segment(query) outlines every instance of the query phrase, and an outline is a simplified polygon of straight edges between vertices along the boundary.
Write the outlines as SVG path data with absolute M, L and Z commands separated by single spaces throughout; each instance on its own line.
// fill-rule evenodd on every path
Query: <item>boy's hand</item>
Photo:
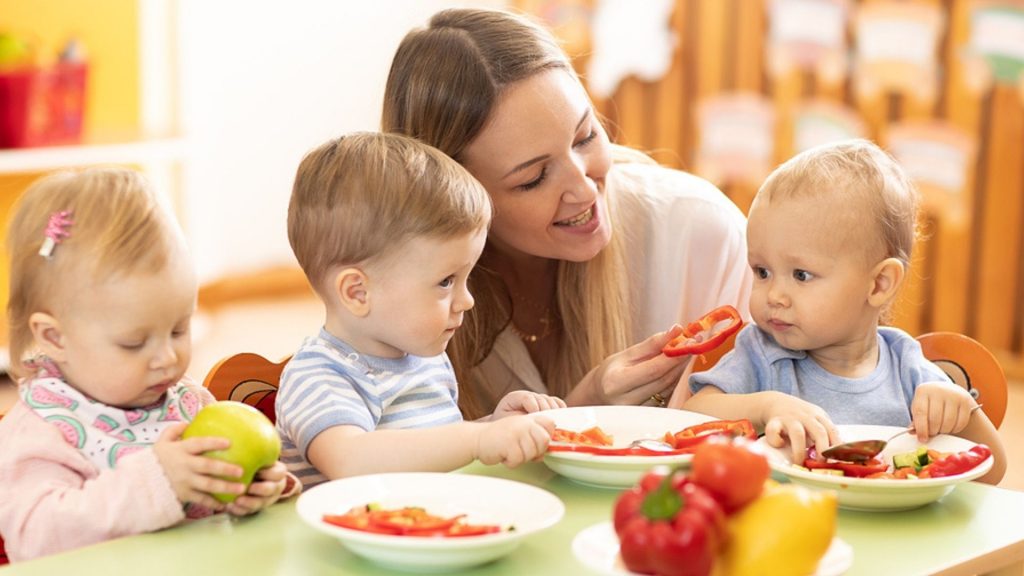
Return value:
M 764 415 L 766 413 L 765 435 L 766 441 L 775 448 L 781 448 L 789 440 L 794 463 L 802 463 L 805 458 L 808 445 L 815 445 L 819 452 L 839 441 L 838 431 L 824 410 L 818 406 L 786 394 L 773 394 L 765 407 Z
M 239 483 L 222 480 L 216 476 L 237 477 L 243 473 L 241 466 L 202 456 L 206 451 L 227 449 L 231 444 L 227 438 L 211 437 L 195 437 L 182 440 L 181 435 L 188 423 L 182 422 L 168 426 L 153 445 L 154 452 L 175 494 L 180 502 L 197 504 L 216 511 L 224 510 L 225 505 L 212 497 L 212 493 L 230 493 L 241 494 L 245 492 L 245 486 Z
M 567 407 L 565 403 L 561 398 L 522 390 L 518 390 L 506 394 L 497 405 L 491 417 L 494 420 L 517 414 L 528 414 L 550 409 Z
M 511 468 L 541 456 L 546 450 L 554 430 L 554 422 L 547 417 L 519 415 L 484 423 L 477 439 L 476 458 L 486 465 L 502 463 Z
M 227 512 L 236 516 L 242 516 L 255 513 L 275 503 L 281 496 L 286 484 L 287 473 L 284 464 L 278 461 L 272 466 L 258 471 L 247 492 L 237 498 L 231 503 L 227 505 Z
M 937 434 L 955 434 L 961 431 L 968 425 L 972 410 L 977 404 L 968 391 L 962 387 L 950 382 L 928 382 L 917 386 L 911 405 L 911 411 L 913 426 L 919 441 L 924 442 Z

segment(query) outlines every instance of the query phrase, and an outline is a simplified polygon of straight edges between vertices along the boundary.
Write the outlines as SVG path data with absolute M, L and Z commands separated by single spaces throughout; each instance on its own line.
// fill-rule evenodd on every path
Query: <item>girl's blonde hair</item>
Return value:
M 819 146 L 798 154 L 777 168 L 764 182 L 757 195 L 758 199 L 832 196 L 838 212 L 849 211 L 849 207 L 863 207 L 870 218 L 857 220 L 859 226 L 870 227 L 868 237 L 877 238 L 883 252 L 882 258 L 897 258 L 903 263 L 905 270 L 909 270 L 914 243 L 918 235 L 917 219 L 919 199 L 918 192 L 910 179 L 894 158 L 869 140 L 853 139 Z M 865 251 L 873 248 L 865 245 Z
M 549 70 L 560 70 L 577 78 L 567 56 L 550 33 L 525 17 L 501 11 L 481 9 L 448 9 L 435 14 L 424 29 L 411 31 L 401 43 L 394 58 L 385 90 L 381 129 L 411 135 L 432 145 L 459 161 L 466 147 L 476 138 L 494 110 L 498 99 L 507 86 Z M 628 290 L 625 280 L 622 243 L 624 234 L 615 230 L 616 195 L 609 193 L 608 200 L 613 232 L 611 243 L 588 263 L 560 262 L 556 287 L 556 314 L 562 321 L 562 347 L 544 376 L 549 392 L 564 397 L 591 368 L 628 345 L 631 337 Z M 488 357 L 497 336 L 510 321 L 513 303 L 504 280 L 487 269 L 488 249 L 469 280 L 477 304 L 466 315 L 448 350 L 460 384 L 460 402 L 465 415 L 473 418 L 489 411 L 479 400 L 470 383 L 472 369 Z
M 164 211 L 150 186 L 141 174 L 131 170 L 118 168 L 93 168 L 79 171 L 63 171 L 49 175 L 34 183 L 17 201 L 8 226 L 7 245 L 10 267 L 8 312 L 11 370 L 16 377 L 26 376 L 30 370 L 23 362 L 33 349 L 33 338 L 29 325 L 30 314 L 40 311 L 54 313 L 60 311 L 60 298 L 70 290 L 88 290 L 91 281 L 103 279 L 115 274 L 157 271 L 165 265 L 172 245 L 181 237 L 175 221 Z M 69 235 L 54 246 L 49 256 L 40 255 L 40 249 L 46 239 L 46 230 L 51 218 L 62 211 L 68 211 L 71 223 L 64 228 Z
M 456 162 L 436 149 L 402 135 L 365 132 L 349 134 L 327 142 L 307 154 L 298 167 L 288 211 L 288 235 L 293 252 L 313 287 L 323 296 L 324 282 L 333 266 L 359 263 L 386 256 L 412 238 L 423 237 L 446 239 L 484 229 L 489 225 L 491 213 L 490 199 L 480 183 Z

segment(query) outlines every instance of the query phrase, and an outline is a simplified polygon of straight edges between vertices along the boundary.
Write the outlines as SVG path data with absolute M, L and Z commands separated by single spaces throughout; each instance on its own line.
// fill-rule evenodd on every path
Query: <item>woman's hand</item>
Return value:
M 690 362 L 691 356 L 668 357 L 661 353 L 663 347 L 682 332 L 682 327 L 676 324 L 670 330 L 656 334 L 621 352 L 612 355 L 587 374 L 566 399 L 568 405 L 640 405 L 657 393 L 666 399 L 671 396 Z
M 950 382 L 930 382 L 920 384 L 916 389 L 911 405 L 911 411 L 913 426 L 919 441 L 924 442 L 937 434 L 955 434 L 965 429 L 969 423 L 972 409 L 976 407 L 977 403 L 966 389 Z
M 233 478 L 241 476 L 242 467 L 201 455 L 209 450 L 223 450 L 230 447 L 230 440 L 218 437 L 195 437 L 182 440 L 181 435 L 188 423 L 182 422 L 168 426 L 153 445 L 154 452 L 178 500 L 184 504 L 197 504 L 218 512 L 225 508 L 224 504 L 213 498 L 212 493 L 228 493 L 241 494 L 245 492 L 244 484 L 219 479 L 218 476 Z
M 506 394 L 500 401 L 489 419 L 494 420 L 514 415 L 527 414 L 557 408 L 563 408 L 567 405 L 561 398 L 532 392 L 524 390 L 517 390 Z
M 238 517 L 255 513 L 275 503 L 281 496 L 286 484 L 287 473 L 284 464 L 278 461 L 273 466 L 259 470 L 246 493 L 239 496 L 227 506 L 227 512 Z

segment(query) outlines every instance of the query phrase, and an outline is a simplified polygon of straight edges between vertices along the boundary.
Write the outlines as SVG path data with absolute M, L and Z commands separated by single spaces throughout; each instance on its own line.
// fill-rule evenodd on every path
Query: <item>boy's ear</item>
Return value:
M 872 283 L 868 298 L 869 304 L 876 307 L 881 307 L 892 301 L 903 281 L 906 273 L 903 262 L 896 258 L 889 257 L 877 264 L 872 273 Z
M 368 277 L 361 269 L 353 267 L 349 267 L 341 270 L 335 275 L 333 287 L 341 305 L 354 315 L 360 317 L 366 316 L 370 310 Z
M 43 354 L 57 362 L 64 361 L 65 355 L 62 330 L 59 321 L 49 313 L 35 312 L 29 317 L 29 326 L 34 338 L 35 343 Z

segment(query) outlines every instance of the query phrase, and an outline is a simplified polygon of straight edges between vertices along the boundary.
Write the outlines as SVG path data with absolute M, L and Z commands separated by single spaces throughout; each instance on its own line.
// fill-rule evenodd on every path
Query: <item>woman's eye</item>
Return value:
M 547 173 L 547 167 L 544 167 L 541 171 L 537 178 L 516 187 L 519 189 L 525 191 L 531 190 L 537 187 L 546 179 Z
M 574 145 L 576 147 L 581 147 L 585 146 L 594 140 L 597 136 L 597 131 L 592 129 L 588 135 Z
M 793 278 L 800 282 L 804 282 L 808 281 L 813 278 L 812 274 L 806 271 L 802 270 L 795 270 L 793 273 Z

